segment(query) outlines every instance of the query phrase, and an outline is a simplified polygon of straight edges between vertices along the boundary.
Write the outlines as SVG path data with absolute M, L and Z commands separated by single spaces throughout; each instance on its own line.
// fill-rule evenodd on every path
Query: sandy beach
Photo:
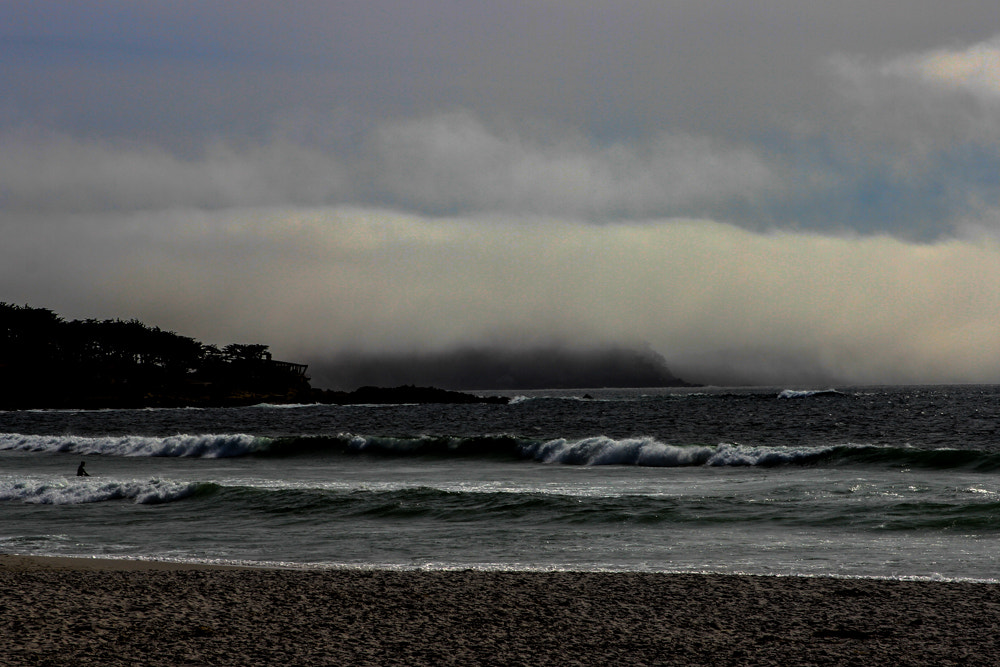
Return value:
M 3 662 L 7 665 L 612 665 L 991 665 L 1000 664 L 1000 587 L 994 584 L 714 575 L 618 573 L 344 570 L 322 571 L 234 568 L 154 562 L 0 556 L 0 629 L 5 640 Z

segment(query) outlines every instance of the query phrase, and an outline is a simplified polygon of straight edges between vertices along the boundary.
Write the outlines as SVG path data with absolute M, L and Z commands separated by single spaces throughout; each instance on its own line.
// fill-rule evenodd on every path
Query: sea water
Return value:
M 1000 542 L 1000 386 L 589 390 L 511 392 L 508 405 L 253 406 L 249 408 L 0 412 L 0 552 L 23 554 L 89 556 L 321 567 L 455 568 L 701 572 L 997 580 Z M 91 477 L 74 475 L 83 459 Z

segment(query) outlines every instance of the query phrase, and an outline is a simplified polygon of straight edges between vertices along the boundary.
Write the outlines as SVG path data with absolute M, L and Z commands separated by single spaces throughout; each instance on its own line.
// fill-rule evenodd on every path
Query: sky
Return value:
M 1000 382 L 1000 5 L 993 0 L 803 2 L 799 0 L 499 0 L 487 4 L 446 0 L 298 2 L 128 1 L 0 2 L 0 301 L 49 308 L 68 318 L 133 318 L 211 343 L 268 343 L 276 357 L 309 363 L 343 354 L 427 354 L 479 345 L 510 349 L 632 346 L 660 353 L 676 376 L 706 384 L 818 385 Z

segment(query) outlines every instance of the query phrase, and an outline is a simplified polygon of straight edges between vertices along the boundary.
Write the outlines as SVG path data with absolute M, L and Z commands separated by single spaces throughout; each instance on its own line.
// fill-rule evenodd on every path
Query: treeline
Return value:
M 38 407 L 129 407 L 250 404 L 270 400 L 284 402 L 309 399 L 311 391 L 303 365 L 273 361 L 267 345 L 253 344 L 207 345 L 189 337 L 147 325 L 137 320 L 65 320 L 49 309 L 0 303 L 0 408 L 11 409 Z

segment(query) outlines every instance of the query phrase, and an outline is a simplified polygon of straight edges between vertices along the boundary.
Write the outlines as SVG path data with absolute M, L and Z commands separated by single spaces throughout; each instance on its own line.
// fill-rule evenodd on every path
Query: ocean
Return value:
M 1000 386 L 918 386 L 914 387 L 593 389 L 499 393 L 513 398 L 508 405 L 263 405 L 243 408 L 0 412 L 0 553 L 124 558 L 311 568 L 358 567 L 425 569 L 558 570 L 737 573 L 997 581 L 1000 576 Z M 74 475 L 83 460 L 90 477 Z

